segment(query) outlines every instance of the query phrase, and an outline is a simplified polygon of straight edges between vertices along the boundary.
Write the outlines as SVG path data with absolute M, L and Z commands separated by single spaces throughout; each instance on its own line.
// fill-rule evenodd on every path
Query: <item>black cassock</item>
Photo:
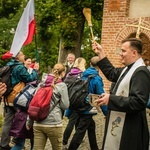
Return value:
M 106 140 L 106 136 L 108 127 L 108 123 L 110 118 L 110 112 L 113 111 L 125 112 L 126 114 L 125 118 L 124 125 L 120 141 L 120 145 L 118 150 L 144 150 L 148 150 L 149 142 L 149 134 L 147 121 L 146 114 L 146 105 L 149 97 L 150 89 L 150 72 L 145 68 L 147 67 L 143 66 L 135 70 L 131 78 L 129 88 L 129 96 L 127 97 L 120 96 L 116 96 L 115 93 L 110 94 L 110 97 L 108 105 L 108 110 L 109 108 L 108 114 L 106 119 L 105 134 L 104 132 L 103 148 L 101 149 L 106 150 L 104 147 Z M 106 57 L 97 63 L 99 67 L 106 77 L 109 80 L 116 83 L 123 69 L 124 68 L 114 68 L 113 66 Z M 113 150 L 117 150 L 118 149 L 111 149 Z

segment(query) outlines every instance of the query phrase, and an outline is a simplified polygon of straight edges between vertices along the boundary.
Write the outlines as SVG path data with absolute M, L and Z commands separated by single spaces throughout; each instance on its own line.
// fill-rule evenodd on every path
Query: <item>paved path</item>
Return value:
M 97 140 L 99 148 L 101 148 L 103 135 L 105 121 L 104 117 L 102 113 L 97 114 L 99 115 L 94 116 L 94 118 L 96 125 L 96 132 Z M 90 146 L 89 145 L 87 134 L 86 134 L 84 142 L 81 144 L 78 150 L 90 150 Z M 45 150 L 52 150 L 51 145 L 49 141 L 48 140 L 45 148 Z M 149 127 L 150 127 L 150 109 L 148 110 L 147 111 L 147 115 Z M 67 126 L 68 119 L 66 118 L 63 119 L 63 124 L 65 130 L 66 124 Z M 26 150 L 29 150 L 29 141 L 28 139 L 26 143 L 25 147 L 26 145 Z M 1 104 L 0 107 L 0 114 L 3 113 L 3 109 Z M 150 146 L 149 145 L 149 150 L 150 150 Z M 74 131 L 72 134 L 73 136 Z
M 96 125 L 96 130 L 97 140 L 99 148 L 101 147 L 103 134 L 105 120 L 103 114 L 101 113 L 97 114 L 99 115 L 94 116 L 94 118 Z M 80 145 L 79 150 L 90 150 L 90 148 L 88 140 L 87 133 L 84 140 L 84 142 Z M 46 150 L 52 150 L 51 145 L 48 139 L 45 149 Z M 68 122 L 68 120 L 65 116 L 63 120 L 63 124 L 64 130 Z M 28 143 L 30 143 L 28 139 L 26 141 L 26 146 L 25 144 L 26 149 L 24 150 L 29 150 L 30 148 L 30 144 Z M 3 114 L 3 105 L 0 105 L 0 115 Z M 73 132 L 71 136 L 73 135 L 74 131 Z M 71 139 L 72 138 L 70 138 L 69 143 Z

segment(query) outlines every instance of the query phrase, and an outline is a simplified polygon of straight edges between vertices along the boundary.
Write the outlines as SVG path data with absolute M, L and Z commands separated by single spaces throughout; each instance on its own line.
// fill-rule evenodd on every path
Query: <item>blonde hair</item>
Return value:
M 86 70 L 85 69 L 86 61 L 84 58 L 80 57 L 76 59 L 74 64 L 73 67 L 80 69 L 82 71 Z
M 57 64 L 55 64 L 52 70 L 52 74 L 55 76 L 53 80 L 53 82 L 51 86 L 54 88 L 55 88 L 55 85 L 60 78 L 60 75 L 63 74 L 61 73 L 65 71 L 65 66 L 63 64 L 59 63 Z

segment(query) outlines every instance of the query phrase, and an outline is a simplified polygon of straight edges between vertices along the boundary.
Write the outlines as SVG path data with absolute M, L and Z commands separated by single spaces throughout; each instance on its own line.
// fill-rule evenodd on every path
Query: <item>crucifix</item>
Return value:
M 139 20 L 139 24 L 137 25 L 131 25 L 133 24 L 129 25 L 131 24 L 126 24 L 126 26 L 132 27 L 136 27 L 137 28 L 136 37 L 137 38 L 139 38 L 140 33 L 140 29 L 142 29 L 149 30 L 150 32 L 150 29 L 142 26 L 141 24 L 142 20 L 140 16 Z

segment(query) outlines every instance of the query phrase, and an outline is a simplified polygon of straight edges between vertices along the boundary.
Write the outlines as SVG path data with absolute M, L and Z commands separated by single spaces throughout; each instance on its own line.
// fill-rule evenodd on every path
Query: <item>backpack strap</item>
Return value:
M 89 75 L 88 78 L 91 78 L 98 75 L 94 74 L 91 74 L 93 75 Z
M 57 105 L 60 101 L 61 100 L 58 101 L 54 104 L 52 108 L 49 112 L 49 113 L 52 112 L 52 111 Z
M 94 74 L 91 74 L 93 75 L 89 75 L 87 80 L 89 80 L 94 77 L 98 75 Z
M 49 113 L 52 112 L 53 109 L 57 106 L 57 104 L 60 102 L 60 100 L 56 102 L 53 106 L 52 109 L 50 109 Z M 58 80 L 58 82 L 56 83 L 57 84 L 57 83 L 61 83 L 62 82 L 62 80 Z M 51 85 L 50 86 L 51 86 Z M 52 87 L 51 87 L 52 88 Z

